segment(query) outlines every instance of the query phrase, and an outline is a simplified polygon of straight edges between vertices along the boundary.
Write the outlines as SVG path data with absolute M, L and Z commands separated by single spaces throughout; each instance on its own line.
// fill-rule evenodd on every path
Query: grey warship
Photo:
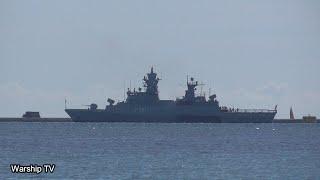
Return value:
M 66 113 L 76 122 L 133 122 L 156 123 L 271 123 L 273 120 L 277 112 L 277 108 L 271 109 L 240 109 L 228 108 L 224 106 L 220 106 L 215 94 L 210 95 L 208 99 L 203 95 L 196 96 L 196 87 L 200 84 L 192 78 L 187 81 L 187 89 L 184 96 L 175 100 L 160 100 L 159 97 L 158 85 L 159 79 L 153 69 L 152 67 L 151 70 L 143 79 L 145 89 L 139 88 L 135 90 L 128 89 L 126 100 L 116 103 L 110 98 L 107 100 L 109 104 L 103 109 L 98 109 L 97 104 L 92 104 L 86 109 L 65 109 Z

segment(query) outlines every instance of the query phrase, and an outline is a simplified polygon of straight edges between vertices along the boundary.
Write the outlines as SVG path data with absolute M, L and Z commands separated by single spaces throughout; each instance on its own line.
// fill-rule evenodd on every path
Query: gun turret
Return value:
M 96 110 L 98 107 L 98 105 L 94 103 L 93 103 L 89 105 L 82 105 L 85 106 L 90 107 L 87 109 L 92 110 Z
M 111 106 L 116 102 L 112 99 L 108 98 L 107 101 L 108 102 L 110 106 Z

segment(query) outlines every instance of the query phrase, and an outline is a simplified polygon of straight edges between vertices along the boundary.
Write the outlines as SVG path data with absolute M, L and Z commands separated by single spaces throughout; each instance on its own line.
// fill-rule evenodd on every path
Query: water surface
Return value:
M 196 124 L 126 123 L 47 123 L 43 122 L 37 123 L 11 123 L 0 123 L 0 179 L 15 178 L 94 179 L 211 179 L 320 179 L 320 124 Z M 25 164 L 39 164 L 54 163 L 56 168 L 53 174 L 12 174 L 9 165 L 13 163 Z

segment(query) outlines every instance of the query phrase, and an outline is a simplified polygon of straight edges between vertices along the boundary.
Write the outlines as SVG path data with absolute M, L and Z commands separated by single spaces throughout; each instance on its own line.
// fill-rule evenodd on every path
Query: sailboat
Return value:
M 291 106 L 290 111 L 290 120 L 295 120 L 292 108 Z

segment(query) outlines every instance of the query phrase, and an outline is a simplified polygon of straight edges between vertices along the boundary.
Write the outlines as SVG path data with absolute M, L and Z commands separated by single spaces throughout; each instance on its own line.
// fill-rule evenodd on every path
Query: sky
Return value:
M 143 76 L 153 67 L 162 80 L 159 83 L 160 99 L 173 99 L 184 95 L 187 74 L 206 85 L 199 89 L 208 94 L 209 89 L 216 94 L 221 105 L 239 108 L 260 108 L 273 109 L 277 103 L 278 111 L 276 118 L 289 118 L 289 110 L 292 105 L 296 119 L 309 114 L 320 117 L 320 85 L 319 81 L 320 53 L 320 0 L 266 0 L 262 1 L 244 0 L 203 1 L 173 0 L 152 1 L 148 0 L 125 1 L 90 0 L 30 0 L 26 1 L 12 0 L 0 0 L 0 117 L 19 117 L 26 111 L 39 111 L 42 117 L 68 117 L 64 110 L 64 101 L 66 97 L 68 108 L 84 108 L 84 105 L 96 102 L 100 108 L 105 108 L 107 97 L 121 102 L 124 98 L 124 87 L 141 87 Z

